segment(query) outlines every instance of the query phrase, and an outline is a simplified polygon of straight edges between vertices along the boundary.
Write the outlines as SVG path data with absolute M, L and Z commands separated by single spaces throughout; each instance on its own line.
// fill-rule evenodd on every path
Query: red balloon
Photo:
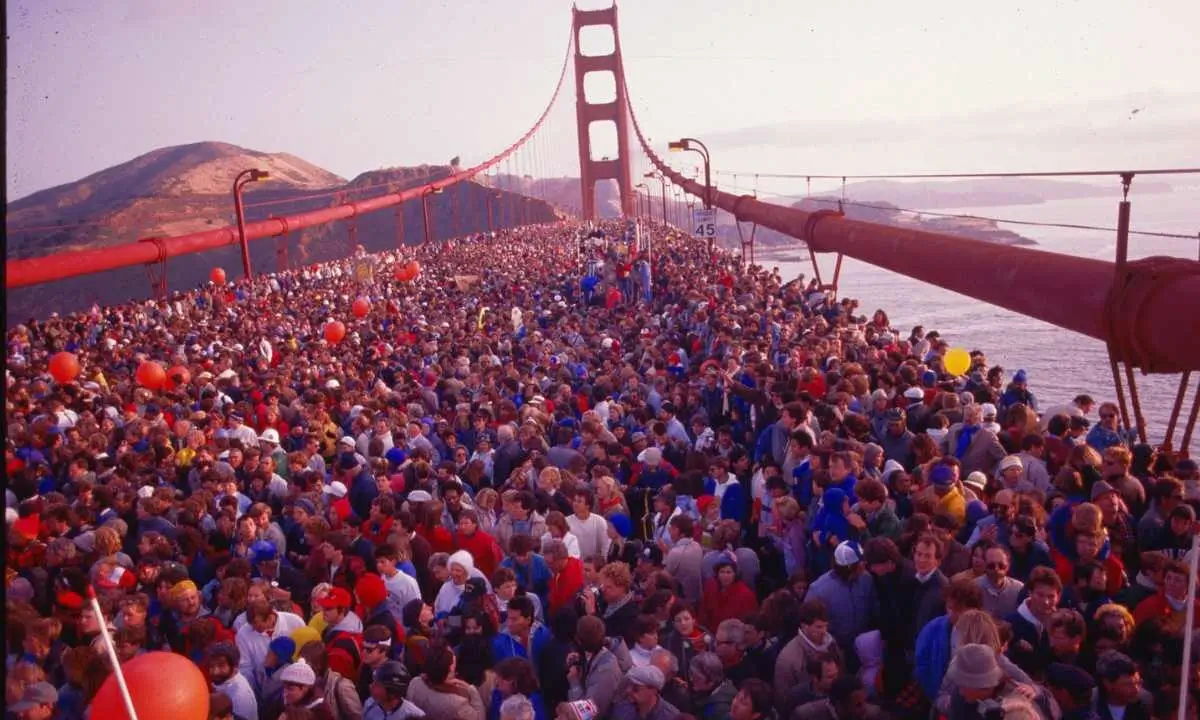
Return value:
M 398 282 L 407 282 L 413 279 L 414 276 L 410 274 L 408 267 L 403 265 L 396 265 L 394 272 L 394 276 Z
M 418 277 L 420 272 L 420 266 L 417 261 L 413 260 L 406 264 L 406 269 L 410 277 L 409 278 L 410 280 Z
M 153 361 L 147 361 L 140 364 L 136 373 L 136 378 L 139 384 L 151 390 L 157 390 L 163 387 L 167 380 L 166 372 L 160 363 Z
M 352 305 L 352 313 L 357 318 L 363 318 L 370 312 L 371 306 L 369 302 L 364 298 L 357 298 Z
M 181 365 L 171 368 L 167 373 L 167 387 L 172 390 L 188 385 L 191 379 L 190 372 L 187 367 Z
M 207 682 L 199 667 L 185 656 L 170 652 L 154 651 L 136 657 L 121 666 L 133 705 L 139 720 L 154 720 L 160 718 L 174 720 L 208 720 L 210 696 Z M 128 714 L 115 676 L 109 675 L 92 701 L 92 717 L 108 720 L 128 720 Z
M 64 351 L 57 353 L 51 357 L 49 364 L 49 370 L 53 378 L 60 384 L 69 382 L 75 379 L 78 375 L 80 371 L 80 365 L 75 354 Z
M 341 341 L 346 336 L 346 327 L 341 321 L 334 321 L 327 324 L 324 328 L 324 337 L 328 343 L 335 344 Z
M 215 267 L 210 272 L 210 280 L 216 284 L 224 284 L 226 281 L 226 273 L 221 267 Z

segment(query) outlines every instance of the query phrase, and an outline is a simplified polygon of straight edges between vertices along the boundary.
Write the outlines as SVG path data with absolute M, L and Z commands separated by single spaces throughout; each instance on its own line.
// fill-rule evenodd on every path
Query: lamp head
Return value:
M 675 141 L 669 142 L 668 147 L 669 151 L 676 152 L 684 151 L 690 149 L 687 140 L 681 140 L 679 141 Z
M 270 175 L 268 171 L 255 169 L 251 171 L 249 178 L 250 181 L 257 181 L 269 179 Z

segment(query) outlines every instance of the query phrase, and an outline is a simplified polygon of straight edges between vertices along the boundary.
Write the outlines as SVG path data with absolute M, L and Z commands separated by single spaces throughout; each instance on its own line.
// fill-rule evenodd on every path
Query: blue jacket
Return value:
M 501 566 L 512 570 L 516 576 L 517 584 L 529 593 L 537 595 L 542 602 L 542 607 L 548 607 L 548 599 L 549 585 L 552 578 L 552 573 L 543 557 L 535 553 L 531 557 L 528 566 L 521 566 L 511 557 L 506 558 L 501 562 Z
M 495 663 L 511 657 L 517 657 L 529 660 L 537 670 L 538 660 L 545 647 L 550 641 L 552 636 L 550 631 L 546 626 L 536 622 L 531 629 L 531 640 L 533 656 L 531 658 L 525 646 L 515 637 L 506 630 L 500 632 L 493 638 L 492 645 L 493 659 Z
M 914 677 L 928 698 L 937 699 L 941 686 L 951 659 L 951 636 L 952 628 L 947 615 L 941 615 L 930 621 L 918 634 L 915 647 L 915 660 Z
M 744 490 L 740 482 L 735 480 L 726 485 L 720 504 L 721 512 L 721 519 L 732 519 L 743 524 L 748 516 L 746 499 Z M 716 495 L 716 481 L 711 478 L 705 478 L 705 493 L 709 495 Z

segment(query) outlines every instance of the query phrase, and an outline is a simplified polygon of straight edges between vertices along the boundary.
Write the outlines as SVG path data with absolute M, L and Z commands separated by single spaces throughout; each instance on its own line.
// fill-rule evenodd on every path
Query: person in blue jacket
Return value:
M 723 458 L 716 458 L 710 464 L 710 475 L 705 481 L 705 494 L 716 497 L 720 505 L 720 519 L 732 519 L 744 524 L 748 515 L 748 508 L 745 491 L 735 476 L 728 471 L 728 462 Z
M 499 720 L 501 705 L 512 696 L 523 696 L 532 706 L 535 720 L 548 720 L 544 701 L 541 695 L 539 683 L 533 667 L 529 662 L 521 658 L 509 658 L 497 663 L 494 669 L 497 675 L 496 686 L 489 700 L 487 720 Z
M 493 660 L 498 662 L 507 658 L 521 658 L 529 661 L 536 670 L 540 655 L 551 638 L 550 629 L 536 621 L 536 609 L 531 599 L 526 596 L 516 596 L 509 601 L 507 609 L 507 621 L 502 629 L 492 640 Z
M 945 587 L 943 591 L 946 613 L 929 621 L 918 633 L 915 646 L 915 656 L 914 677 L 928 698 L 934 699 L 938 697 L 944 677 L 952 656 L 952 632 L 959 617 L 968 610 L 983 608 L 982 588 L 970 580 L 959 580 Z

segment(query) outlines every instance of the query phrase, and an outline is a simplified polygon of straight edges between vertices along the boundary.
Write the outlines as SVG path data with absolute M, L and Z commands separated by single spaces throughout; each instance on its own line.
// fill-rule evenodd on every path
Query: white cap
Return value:
M 234 370 L 230 369 L 226 369 L 220 373 L 217 377 L 217 379 L 222 380 L 226 380 L 236 378 L 237 374 Z
M 279 674 L 279 679 L 282 683 L 286 683 L 311 686 L 316 683 L 316 676 L 313 670 L 304 659 L 300 659 L 284 668 Z
M 137 494 L 139 498 L 148 498 L 153 496 L 154 492 L 154 488 L 147 486 L 143 486 L 137 490 Z
M 409 493 L 408 498 L 407 498 L 409 502 L 414 503 L 428 502 L 433 499 L 429 492 L 422 490 L 416 490 Z
M 904 393 L 905 398 L 913 400 L 919 400 L 924 397 L 924 393 L 922 389 L 914 386 L 907 389 Z
M 354 439 L 349 436 L 343 436 L 339 441 L 339 445 L 346 445 L 352 448 L 356 447 L 356 443 Z
M 278 431 L 274 428 L 268 428 L 261 433 L 259 437 L 259 442 L 269 442 L 277 445 L 280 444 L 280 439 Z
M 991 417 L 994 418 L 997 416 L 997 409 L 995 405 L 991 403 L 983 403 L 981 407 L 983 416 L 985 418 Z
M 329 379 L 325 384 L 326 389 L 334 390 L 340 388 L 340 382 L 336 379 Z
M 338 481 L 334 481 L 323 488 L 323 492 L 333 496 L 336 498 L 342 498 L 346 496 L 348 492 L 347 488 L 344 483 Z
M 1006 455 L 1000 462 L 996 471 L 999 473 L 1011 468 L 1023 469 L 1023 464 L 1019 456 L 1015 455 Z
M 857 543 L 849 541 L 843 541 L 835 548 L 834 557 L 835 563 L 839 566 L 846 567 L 854 565 L 862 561 L 862 555 Z

